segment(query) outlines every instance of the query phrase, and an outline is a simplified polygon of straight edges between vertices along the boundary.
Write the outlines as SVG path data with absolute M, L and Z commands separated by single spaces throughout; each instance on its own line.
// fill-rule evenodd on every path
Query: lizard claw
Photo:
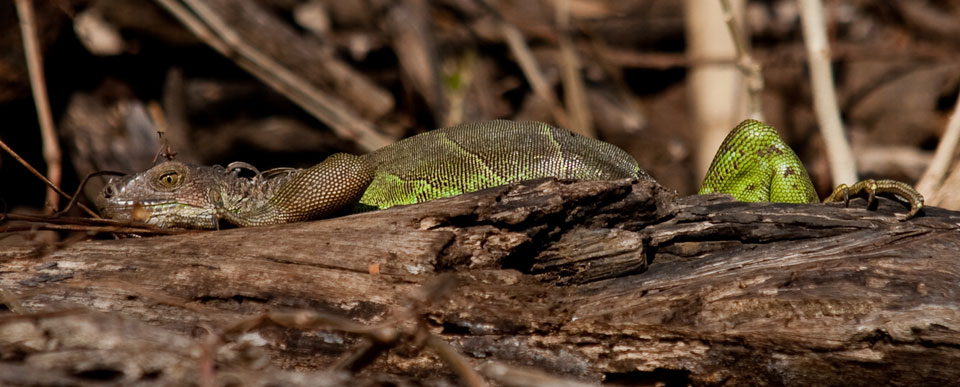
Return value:
M 831 195 L 824 199 L 822 203 L 840 202 L 841 198 L 845 205 L 849 207 L 849 199 L 851 195 L 857 195 L 865 193 L 868 195 L 867 201 L 869 205 L 873 203 L 877 194 L 888 194 L 892 195 L 898 199 L 910 203 L 911 210 L 901 220 L 906 220 L 915 216 L 923 207 L 924 199 L 922 195 L 914 188 L 908 184 L 899 181 L 886 179 L 875 180 L 873 179 L 866 179 L 849 186 L 842 184 L 835 188 Z

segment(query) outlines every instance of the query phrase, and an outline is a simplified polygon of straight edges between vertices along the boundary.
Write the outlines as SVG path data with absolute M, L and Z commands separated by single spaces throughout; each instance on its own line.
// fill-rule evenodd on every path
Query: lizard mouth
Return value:
M 215 211 L 211 209 L 182 203 L 163 200 L 110 200 L 101 207 L 101 212 L 107 217 L 119 220 L 126 220 L 140 222 L 157 227 L 166 228 L 170 227 L 217 228 L 217 216 Z

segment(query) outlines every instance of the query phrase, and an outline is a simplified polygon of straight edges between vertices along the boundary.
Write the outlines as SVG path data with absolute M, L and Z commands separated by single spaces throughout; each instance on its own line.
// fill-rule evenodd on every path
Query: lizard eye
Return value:
M 169 188 L 175 188 L 180 184 L 181 180 L 181 174 L 176 171 L 173 171 L 162 174 L 157 181 L 163 186 Z

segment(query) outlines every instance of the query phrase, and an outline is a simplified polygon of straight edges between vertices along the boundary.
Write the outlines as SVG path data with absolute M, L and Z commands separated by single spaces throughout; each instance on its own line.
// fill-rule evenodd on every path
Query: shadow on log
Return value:
M 237 323 L 267 313 L 303 310 L 379 327 L 423 324 L 425 334 L 441 338 L 474 364 L 534 368 L 572 380 L 632 384 L 957 384 L 960 370 L 960 213 L 927 207 L 923 216 L 904 222 L 893 217 L 907 208 L 884 199 L 875 211 L 864 210 L 861 200 L 848 209 L 831 206 L 740 203 L 722 196 L 678 197 L 653 182 L 616 181 L 567 183 L 545 178 L 423 204 L 315 222 L 157 237 L 76 243 L 40 257 L 27 247 L 0 251 L 0 285 L 33 314 L 0 314 L 0 383 L 51 385 L 100 381 L 140 384 L 216 383 L 313 385 L 404 383 L 441 384 L 462 377 L 415 338 L 380 350 L 355 374 L 336 367 L 371 343 L 361 334 L 334 329 L 299 329 L 266 323 L 236 335 L 221 334 Z M 455 284 L 446 291 L 425 285 L 444 272 Z

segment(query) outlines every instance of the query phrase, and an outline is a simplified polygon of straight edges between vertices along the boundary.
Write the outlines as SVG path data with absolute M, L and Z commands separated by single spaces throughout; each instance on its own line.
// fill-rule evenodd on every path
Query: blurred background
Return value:
M 261 168 L 312 165 L 334 152 L 362 153 L 416 133 L 461 122 L 502 118 L 544 121 L 608 141 L 625 149 L 664 185 L 686 195 L 693 192 L 725 132 L 747 116 L 747 87 L 719 1 L 630 0 L 52 0 L 34 2 L 34 14 L 57 140 L 62 150 L 63 188 L 72 193 L 81 177 L 95 170 L 137 171 L 150 167 L 160 152 L 175 153 L 178 160 L 207 164 L 244 161 Z M 861 177 L 884 177 L 917 182 L 932 158 L 960 92 L 960 3 L 949 0 L 826 1 L 823 9 L 839 106 Z M 764 120 L 777 127 L 805 163 L 822 197 L 833 185 L 814 109 L 798 2 L 794 0 L 729 1 L 736 25 L 747 41 L 745 48 L 760 67 L 763 82 L 759 91 Z M 46 168 L 15 4 L 0 1 L 0 138 L 43 173 Z M 0 153 L 0 195 L 8 210 L 43 210 L 45 186 L 5 153 Z M 102 183 L 94 181 L 87 194 L 96 192 Z

